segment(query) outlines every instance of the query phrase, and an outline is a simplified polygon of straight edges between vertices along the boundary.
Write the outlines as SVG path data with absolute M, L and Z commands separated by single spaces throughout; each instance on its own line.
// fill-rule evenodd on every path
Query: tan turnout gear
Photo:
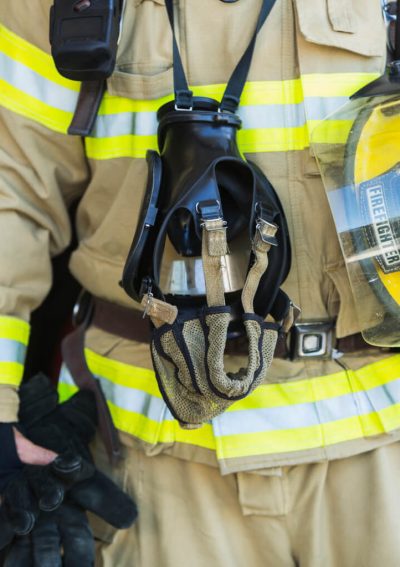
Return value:
M 162 400 L 153 369 L 149 345 L 121 337 L 92 326 L 87 330 L 85 354 L 88 367 L 100 382 L 126 451 L 134 445 L 147 463 L 181 459 L 196 472 L 195 477 L 209 487 L 217 468 L 222 484 L 235 494 L 235 478 L 243 474 L 260 479 L 264 471 L 282 467 L 297 470 L 304 491 L 308 484 L 302 466 L 328 468 L 327 461 L 337 461 L 335 482 L 346 484 L 352 475 L 339 472 L 355 463 L 373 461 L 379 448 L 383 468 L 390 465 L 385 458 L 400 437 L 400 355 L 387 350 L 359 348 L 336 353 L 337 341 L 360 332 L 345 266 L 323 186 L 310 145 L 311 131 L 354 92 L 383 73 L 386 55 L 385 32 L 379 0 L 313 0 L 278 0 L 258 37 L 239 112 L 244 126 L 238 134 L 239 149 L 266 174 L 279 195 L 288 221 L 292 250 L 292 267 L 283 289 L 303 313 L 291 336 L 298 357 L 275 357 L 264 380 L 247 397 L 228 406 L 227 410 L 196 429 L 182 429 Z M 51 285 L 51 258 L 66 248 L 72 236 L 67 207 L 79 197 L 76 225 L 79 243 L 71 258 L 70 269 L 82 286 L 95 296 L 130 309 L 139 309 L 118 285 L 135 227 L 147 179 L 146 150 L 157 148 L 155 111 L 172 97 L 172 44 L 164 0 L 126 0 L 116 68 L 108 83 L 93 131 L 86 139 L 67 136 L 79 92 L 79 85 L 57 75 L 49 53 L 48 16 L 51 0 L 33 0 L 0 5 L 0 224 L 2 237 L 0 241 L 0 420 L 15 421 L 18 404 L 16 390 L 21 379 L 31 313 L 43 300 Z M 240 0 L 231 4 L 215 0 L 176 0 L 176 35 L 190 85 L 196 96 L 209 96 L 219 100 L 227 79 L 250 40 L 261 4 L 260 0 Z M 142 542 L 171 516 L 167 504 L 137 523 Z M 224 357 L 223 382 L 233 368 L 249 366 L 248 358 L 238 352 Z M 63 399 L 77 390 L 69 371 L 63 367 L 58 388 Z M 145 467 L 120 475 L 129 486 L 130 474 L 137 475 L 132 491 L 140 493 L 146 482 Z M 332 121 L 328 143 L 342 142 L 347 132 L 342 123 Z M 311 553 L 318 559 L 318 547 L 308 550 L 298 550 L 298 561 L 308 561 Z M 340 529 L 344 506 L 339 506 L 336 521 L 323 537 Z M 202 542 L 208 517 L 205 512 L 195 534 Z M 220 370 L 222 353 L 218 345 L 210 354 Z M 201 489 L 195 481 L 190 486 L 201 509 Z M 369 489 L 365 480 L 357 493 L 366 503 Z M 265 358 L 268 364 L 274 338 L 267 336 Z M 165 565 L 178 565 L 172 552 L 163 558 Z M 330 564 L 352 567 L 351 552 L 342 563 Z M 317 484 L 324 500 L 326 484 L 320 479 Z M 207 500 L 223 510 L 224 500 Z M 273 530 L 283 526 L 276 513 Z M 249 489 L 253 505 L 258 490 Z M 290 550 L 294 541 L 284 534 Z M 283 552 L 283 565 L 292 565 Z M 314 356 L 317 346 L 325 356 Z

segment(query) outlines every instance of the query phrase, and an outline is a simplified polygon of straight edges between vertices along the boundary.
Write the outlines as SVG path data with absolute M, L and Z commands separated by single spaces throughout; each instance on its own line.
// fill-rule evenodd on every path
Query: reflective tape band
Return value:
M 73 113 L 69 113 L 52 107 L 41 101 L 27 94 L 0 79 L 0 105 L 20 115 L 30 119 L 42 125 L 51 130 L 66 134 L 69 125 L 72 119 Z
M 243 129 L 238 133 L 239 150 L 249 153 L 300 150 L 309 147 L 310 133 L 325 117 L 345 103 L 349 95 L 375 78 L 377 73 L 349 73 L 308 74 L 296 79 L 280 81 L 259 81 L 247 83 L 242 94 L 240 112 L 243 122 Z M 71 120 L 78 96 L 79 84 L 61 77 L 58 73 L 50 55 L 0 25 L 0 105 L 16 113 L 33 120 L 54 131 L 66 133 Z M 156 112 L 161 105 L 172 99 L 172 94 L 153 100 L 138 100 L 116 96 L 106 93 L 101 104 L 95 127 L 90 137 L 86 139 L 86 151 L 89 158 L 100 160 L 122 157 L 143 158 L 147 149 L 156 149 L 156 137 L 157 127 Z M 346 138 L 351 125 L 333 121 L 324 132 L 324 138 L 320 141 L 335 143 Z M 225 85 L 216 84 L 192 87 L 195 95 L 221 99 Z
M 115 426 L 120 430 L 135 436 L 150 444 L 178 442 L 191 444 L 208 449 L 216 449 L 211 425 L 207 424 L 194 432 L 183 430 L 173 418 L 161 397 L 152 371 L 133 367 L 120 363 L 108 365 L 109 360 L 105 359 L 86 349 L 86 354 L 89 367 L 95 376 L 99 379 L 111 412 Z M 64 400 L 77 391 L 74 381 L 65 365 L 63 365 L 61 371 L 59 382 L 60 399 Z M 106 365 L 108 370 L 108 379 L 98 373 L 99 368 L 104 370 Z M 128 386 L 132 381 L 132 372 L 137 378 L 136 387 Z M 104 367 L 104 360 L 108 361 Z M 149 380 L 150 373 L 153 379 Z M 142 386 L 146 390 L 141 390 Z
M 224 459 L 247 457 L 313 449 L 387 433 L 400 428 L 400 355 L 392 356 L 354 371 L 342 371 L 330 375 L 285 383 L 260 385 L 250 396 L 233 404 L 229 410 L 198 430 L 185 432 L 176 424 L 162 399 L 152 370 L 134 367 L 103 357 L 87 349 L 86 355 L 89 366 L 101 382 L 117 427 L 148 443 L 183 443 L 216 450 L 217 458 Z M 60 387 L 66 396 L 69 389 L 74 388 L 73 381 L 65 367 L 60 378 Z
M 22 379 L 27 343 L 28 345 L 30 327 L 28 323 L 18 318 L 5 316 L 0 316 L 0 384 L 18 386 Z
M 18 64 L 19 63 L 52 83 L 59 85 L 73 91 L 79 92 L 80 87 L 80 83 L 65 78 L 59 74 L 50 55 L 11 31 L 4 26 L 0 24 L 0 52 Z

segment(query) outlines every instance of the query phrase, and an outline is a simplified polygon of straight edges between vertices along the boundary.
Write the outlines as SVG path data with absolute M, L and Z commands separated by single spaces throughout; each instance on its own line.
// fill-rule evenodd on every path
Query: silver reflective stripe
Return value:
M 230 411 L 216 417 L 213 421 L 219 436 L 237 434 L 290 429 L 315 426 L 370 413 L 382 410 L 400 402 L 400 379 L 381 386 L 367 390 L 305 404 L 290 405 L 283 407 L 265 408 L 254 410 L 248 410 Z
M 341 106 L 348 99 L 344 97 L 337 97 L 332 99 L 313 97 L 304 103 L 293 104 L 259 105 L 251 105 L 239 107 L 239 113 L 243 123 L 243 129 L 292 128 L 306 126 L 305 104 L 307 107 L 308 120 L 322 120 L 331 112 Z M 157 131 L 157 123 L 156 112 L 126 112 L 117 114 L 98 115 L 91 137 L 100 138 L 113 137 L 127 135 L 155 135 Z
M 91 136 L 96 138 L 111 137 L 134 134 L 139 135 L 154 135 L 157 131 L 157 121 L 156 112 L 139 112 L 125 113 L 116 114 L 98 115 Z
M 101 376 L 96 375 L 100 382 L 106 399 L 118 407 L 127 411 L 147 416 L 150 419 L 160 423 L 166 420 L 173 421 L 173 417 L 162 398 L 157 398 L 137 389 L 125 387 L 114 383 Z M 60 382 L 73 386 L 76 386 L 72 377 L 65 365 L 63 364 L 60 375 Z
M 297 127 L 304 125 L 306 120 L 303 102 L 298 104 L 285 104 L 263 105 L 252 105 L 239 107 L 238 113 L 242 120 L 243 124 L 243 128 L 250 129 L 268 128 Z
M 304 101 L 306 114 L 308 120 L 322 120 L 328 117 L 335 112 L 344 105 L 348 101 L 348 97 L 332 97 L 328 98 L 312 97 L 307 97 Z
M 28 67 L 12 59 L 0 52 L 0 78 L 6 81 L 15 88 L 52 107 L 63 111 L 74 112 L 78 96 L 78 93 L 55 83 L 41 76 Z
M 26 352 L 26 346 L 20 342 L 14 340 L 8 339 L 0 338 L 0 362 L 17 362 L 21 364 L 24 364 Z
M 229 435 L 285 430 L 316 426 L 331 423 L 336 421 L 383 410 L 395 404 L 400 403 L 400 378 L 385 385 L 366 390 L 309 403 L 287 405 L 283 407 L 261 408 L 248 410 L 228 411 L 213 419 L 214 434 L 218 437 Z M 154 397 L 142 391 L 117 385 L 98 375 L 107 399 L 117 406 L 128 411 L 141 414 L 157 422 L 165 420 L 174 420 L 162 399 Z M 75 385 L 68 371 L 64 366 L 60 379 L 64 383 Z

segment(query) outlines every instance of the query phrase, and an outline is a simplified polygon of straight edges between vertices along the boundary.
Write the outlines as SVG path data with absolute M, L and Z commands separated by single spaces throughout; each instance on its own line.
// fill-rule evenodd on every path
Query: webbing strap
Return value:
M 221 258 L 228 253 L 228 248 L 226 234 L 226 225 L 222 218 L 214 220 L 206 220 L 203 222 L 202 237 L 202 258 L 204 275 L 206 288 L 207 304 L 209 307 L 225 305 L 222 259 Z
M 241 96 L 247 77 L 250 67 L 253 54 L 258 33 L 262 27 L 271 11 L 276 1 L 277 0 L 264 0 L 262 6 L 258 19 L 256 28 L 254 33 L 247 48 L 239 61 L 230 78 L 221 101 L 220 110 L 235 113 L 239 105 Z
M 262 27 L 275 4 L 276 0 L 263 0 L 255 31 L 245 51 L 233 72 L 228 82 L 223 96 L 221 101 L 220 110 L 235 113 L 240 103 L 240 98 L 246 81 L 251 62 L 258 33 Z M 174 27 L 173 0 L 165 0 L 166 7 L 173 37 L 173 66 L 174 82 L 175 100 L 177 108 L 189 110 L 192 108 L 193 92 L 189 89 L 178 47 Z
M 257 229 L 254 239 L 252 248 L 255 256 L 255 260 L 248 273 L 245 283 L 243 287 L 241 299 L 243 307 L 245 313 L 254 313 L 254 298 L 261 278 L 265 272 L 268 266 L 268 252 L 271 246 L 269 243 L 264 242 L 259 231 Z
M 84 353 L 84 344 L 85 330 L 89 321 L 85 321 L 65 338 L 62 343 L 62 351 L 63 359 L 78 388 L 92 391 L 95 395 L 98 418 L 98 422 L 100 435 L 103 441 L 111 463 L 114 464 L 121 458 L 121 453 L 119 439 L 100 383 L 91 372 L 87 364 Z

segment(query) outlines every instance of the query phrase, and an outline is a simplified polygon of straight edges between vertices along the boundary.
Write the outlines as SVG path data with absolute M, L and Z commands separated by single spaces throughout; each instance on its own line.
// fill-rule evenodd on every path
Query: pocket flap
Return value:
M 379 2 L 365 2 L 365 0 L 312 0 L 295 0 L 300 31 L 307 41 L 318 44 L 343 49 L 367 56 L 381 56 L 385 49 L 385 30 L 381 8 Z

